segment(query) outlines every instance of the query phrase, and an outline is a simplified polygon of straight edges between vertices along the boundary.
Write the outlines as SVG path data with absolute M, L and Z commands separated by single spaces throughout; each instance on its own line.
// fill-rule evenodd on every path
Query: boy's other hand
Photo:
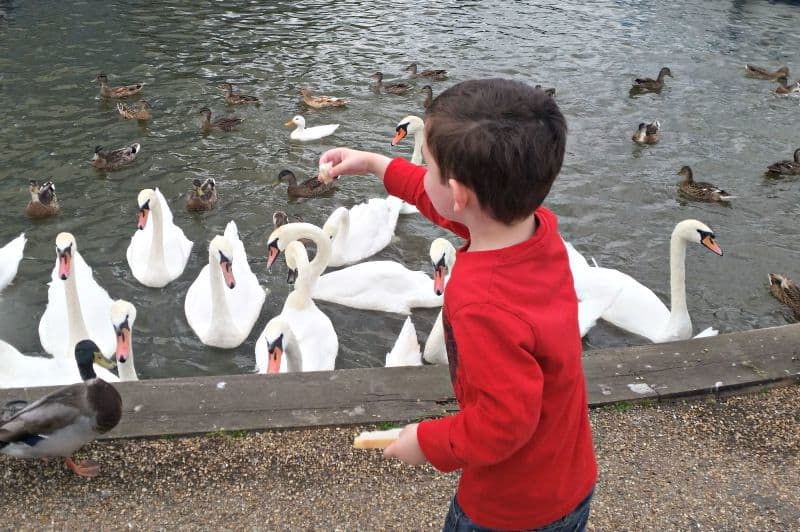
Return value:
M 398 439 L 387 447 L 384 451 L 384 458 L 396 458 L 409 465 L 423 465 L 428 462 L 418 443 L 417 434 L 418 423 L 414 423 L 404 427 L 399 434 Z

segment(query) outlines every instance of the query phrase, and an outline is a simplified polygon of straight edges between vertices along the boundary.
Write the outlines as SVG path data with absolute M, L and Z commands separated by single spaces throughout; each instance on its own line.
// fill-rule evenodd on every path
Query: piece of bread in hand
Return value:
M 382 449 L 387 447 L 397 439 L 402 428 L 396 428 L 392 429 L 379 431 L 369 431 L 363 432 L 355 438 L 353 444 L 354 448 L 371 449 Z

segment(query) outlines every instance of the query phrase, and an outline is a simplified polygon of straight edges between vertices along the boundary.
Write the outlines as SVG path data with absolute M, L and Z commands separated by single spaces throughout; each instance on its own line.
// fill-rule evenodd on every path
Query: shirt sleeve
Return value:
M 384 174 L 384 185 L 388 193 L 416 206 L 421 213 L 435 224 L 448 230 L 465 239 L 469 239 L 469 232 L 464 225 L 444 218 L 436 211 L 424 189 L 424 177 L 427 171 L 425 167 L 411 163 L 398 156 L 389 163 Z
M 541 411 L 543 380 L 542 371 L 533 353 L 535 342 L 534 332 L 529 325 L 510 313 L 489 304 L 478 304 L 465 307 L 452 316 L 450 322 L 456 344 L 457 364 L 456 379 L 463 380 L 462 385 L 468 398 L 461 410 L 453 416 L 422 422 L 418 428 L 418 441 L 423 452 L 430 463 L 439 470 L 448 472 L 467 466 L 487 466 L 503 461 L 529 441 L 537 428 Z

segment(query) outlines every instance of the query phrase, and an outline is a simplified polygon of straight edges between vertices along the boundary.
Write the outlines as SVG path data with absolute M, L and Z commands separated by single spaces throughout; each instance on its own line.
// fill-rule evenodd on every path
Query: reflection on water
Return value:
M 442 1 L 432 5 L 401 1 L 383 9 L 365 1 L 281 2 L 196 6 L 194 2 L 66 3 L 45 1 L 33 3 L 0 1 L 0 107 L 5 112 L 0 139 L 0 245 L 24 230 L 29 240 L 17 280 L 0 297 L 0 336 L 24 352 L 41 353 L 37 329 L 47 301 L 47 281 L 55 260 L 54 239 L 59 231 L 72 231 L 98 280 L 113 297 L 126 297 L 139 308 L 133 339 L 139 372 L 145 377 L 251 372 L 255 337 L 279 309 L 288 290 L 282 265 L 266 272 L 266 242 L 274 210 L 282 209 L 318 225 L 339 205 L 349 206 L 384 193 L 375 177 L 342 179 L 333 196 L 289 201 L 283 188 L 271 186 L 279 170 L 290 167 L 301 178 L 312 173 L 322 150 L 339 144 L 410 157 L 411 143 L 389 147 L 397 121 L 410 113 L 422 114 L 421 82 L 406 96 L 377 95 L 369 89 L 369 75 L 380 69 L 389 81 L 403 79 L 402 68 L 409 63 L 450 70 L 450 81 L 434 83 L 434 94 L 457 81 L 482 76 L 506 76 L 558 88 L 558 100 L 571 126 L 566 162 L 547 204 L 559 215 L 563 236 L 602 265 L 623 269 L 667 299 L 669 294 L 667 249 L 670 230 L 679 219 L 698 218 L 714 228 L 726 256 L 719 258 L 698 247 L 687 252 L 688 303 L 697 331 L 712 324 L 727 332 L 783 324 L 790 315 L 767 294 L 766 272 L 781 271 L 800 278 L 797 244 L 797 179 L 764 179 L 765 165 L 789 157 L 797 146 L 796 121 L 800 99 L 774 97 L 771 83 L 743 78 L 743 64 L 788 65 L 797 78 L 800 54 L 789 38 L 800 23 L 798 6 L 761 2 L 693 2 L 676 4 L 627 2 L 527 4 Z M 203 346 L 187 326 L 183 311 L 184 294 L 207 260 L 207 242 L 235 219 L 257 277 L 271 292 L 252 334 L 241 348 L 227 352 Z M 159 186 L 174 211 L 176 222 L 196 245 L 182 277 L 161 290 L 145 288 L 132 279 L 124 254 L 136 223 L 138 190 Z M 367 312 L 321 303 L 340 335 L 339 367 L 378 366 L 403 325 L 403 316 Z M 401 217 L 393 243 L 375 258 L 397 260 L 414 269 L 429 269 L 427 250 L 431 239 L 446 234 L 417 216 Z M 112 85 L 143 82 L 153 118 L 148 124 L 120 120 L 112 103 L 98 98 L 95 74 L 106 72 Z M 676 195 L 677 170 L 684 165 L 739 197 L 728 206 L 688 202 Z M 24 216 L 29 178 L 56 182 L 63 213 L 57 218 L 34 223 Z M 112 148 L 139 141 L 143 150 L 134 164 L 116 172 L 97 172 L 88 163 L 97 144 Z M 182 198 L 194 178 L 216 177 L 221 201 L 213 212 L 187 213 Z M 342 123 L 334 136 L 309 144 L 290 143 L 284 121 L 303 113 L 310 125 Z M 201 134 L 198 112 L 205 105 L 218 117 L 235 116 L 245 120 L 236 132 Z M 350 100 L 347 109 L 306 109 L 297 91 L 300 85 Z M 654 77 L 663 65 L 674 73 L 660 94 L 627 96 L 633 77 Z M 638 339 L 601 325 L 586 337 L 587 348 L 640 343 Z M 655 146 L 637 147 L 629 139 L 638 123 L 657 119 L 663 124 L 662 141 Z M 227 106 L 217 86 L 226 81 L 263 100 L 260 107 Z M 433 308 L 412 315 L 422 341 L 437 312 Z

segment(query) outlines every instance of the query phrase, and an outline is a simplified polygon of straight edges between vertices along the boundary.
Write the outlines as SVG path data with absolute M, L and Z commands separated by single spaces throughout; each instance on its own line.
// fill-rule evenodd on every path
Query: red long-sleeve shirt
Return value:
M 444 294 L 443 319 L 451 379 L 461 411 L 451 416 L 419 423 L 417 440 L 431 465 L 444 472 L 463 469 L 456 497 L 464 512 L 478 525 L 501 529 L 523 529 L 544 526 L 570 513 L 588 494 L 598 477 L 592 443 L 585 384 L 581 361 L 582 348 L 577 319 L 577 300 L 565 248 L 557 230 L 556 216 L 544 207 L 536 210 L 538 226 L 530 240 L 503 249 L 469 252 L 469 241 L 459 251 Z M 424 190 L 423 181 L 426 169 L 398 158 L 389 163 L 383 181 L 388 192 L 416 205 L 420 212 L 431 221 L 469 240 L 467 227 L 439 216 Z

